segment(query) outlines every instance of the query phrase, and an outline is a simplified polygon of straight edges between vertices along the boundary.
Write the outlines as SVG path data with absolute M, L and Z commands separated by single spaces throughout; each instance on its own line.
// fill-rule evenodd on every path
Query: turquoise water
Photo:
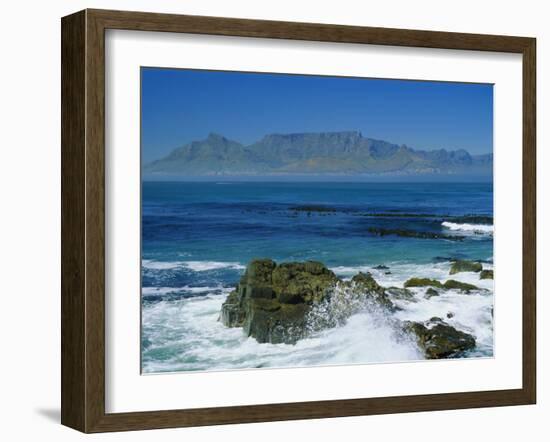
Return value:
M 403 346 L 391 340 L 391 327 L 370 331 L 370 335 L 395 347 L 396 351 L 386 355 L 363 347 L 351 352 L 356 343 L 349 342 L 349 348 L 326 355 L 327 345 L 316 347 L 310 339 L 295 346 L 260 344 L 242 336 L 241 330 L 224 328 L 216 321 L 219 307 L 252 258 L 267 257 L 280 261 L 319 260 L 343 277 L 348 277 L 360 270 L 369 270 L 383 285 L 399 285 L 412 276 L 445 278 L 452 258 L 480 259 L 486 268 L 492 268 L 493 246 L 492 226 L 455 218 L 463 216 L 492 216 L 493 196 L 492 183 L 310 183 L 213 182 L 205 183 L 171 182 L 142 182 L 142 296 L 143 302 L 142 365 L 145 372 L 309 365 L 329 363 L 353 363 L 418 359 L 418 352 L 409 345 Z M 485 293 L 480 295 L 474 310 L 475 300 L 465 304 L 464 296 L 435 301 L 431 304 L 404 308 L 403 319 L 420 318 L 432 313 L 433 307 L 463 309 L 464 316 L 454 320 L 460 328 L 471 330 L 488 321 L 491 325 L 477 331 L 485 337 L 476 355 L 492 355 L 492 319 L 486 316 L 492 304 L 492 280 Z M 376 234 L 376 229 L 400 230 L 413 234 L 438 234 L 436 239 Z M 355 336 L 372 328 L 372 317 L 361 328 L 361 318 L 353 318 L 347 326 L 356 326 Z M 371 269 L 381 264 L 391 267 L 391 273 Z

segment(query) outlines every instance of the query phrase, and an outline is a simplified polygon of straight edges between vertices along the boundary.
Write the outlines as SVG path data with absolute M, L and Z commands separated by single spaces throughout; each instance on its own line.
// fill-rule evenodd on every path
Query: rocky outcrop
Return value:
M 465 260 L 458 260 L 453 262 L 449 274 L 453 275 L 454 274 L 462 272 L 482 272 L 482 264 L 478 262 L 471 261 Z
M 269 259 L 256 259 L 249 264 L 235 291 L 231 292 L 222 306 L 220 319 L 223 324 L 230 327 L 242 327 L 247 335 L 256 338 L 258 342 L 285 343 L 294 343 L 303 337 L 306 330 L 306 317 L 313 304 L 322 301 L 339 280 L 336 276 L 321 263 L 315 262 L 277 264 Z
M 430 286 L 438 288 L 443 288 L 443 287 L 442 283 L 437 280 L 433 279 L 425 278 L 419 278 L 413 277 L 415 278 L 411 278 L 404 283 L 404 287 L 406 288 L 411 287 L 425 287 Z
M 472 290 L 480 290 L 480 288 L 472 284 L 466 283 L 451 279 L 446 281 L 444 284 L 439 281 L 434 279 L 424 278 L 411 278 L 404 283 L 404 288 L 415 287 L 433 287 L 441 289 L 453 289 L 460 290 L 464 292 L 468 293 Z M 426 292 L 427 296 L 430 293 Z M 431 293 L 432 297 L 435 294 Z
M 374 279 L 370 273 L 359 272 L 358 274 L 353 277 L 351 281 L 353 290 L 358 294 L 359 294 L 370 299 L 381 306 L 390 310 L 394 310 L 395 308 L 388 295 L 385 288 L 379 285 Z
M 430 299 L 430 298 L 435 296 L 439 296 L 439 292 L 433 288 L 431 287 L 429 287 L 426 292 L 424 296 L 426 299 Z
M 414 293 L 406 288 L 392 287 L 390 287 L 386 289 L 386 291 L 390 296 L 393 299 L 416 302 L 416 300 L 414 297 Z
M 270 259 L 257 259 L 250 262 L 236 289 L 229 294 L 221 309 L 220 322 L 229 327 L 242 327 L 246 335 L 253 337 L 260 343 L 294 343 L 311 332 L 321 328 L 335 326 L 367 303 L 391 311 L 395 309 L 384 288 L 378 284 L 370 274 L 359 273 L 349 281 L 343 281 L 321 263 L 312 261 L 300 263 L 282 263 L 278 265 Z M 322 311 L 330 310 L 331 315 L 318 315 L 313 311 L 315 307 L 321 307 Z
M 482 224 L 487 225 L 493 225 L 493 217 L 485 215 L 463 215 L 465 216 L 460 216 L 448 217 L 447 220 L 456 223 Z
M 442 283 L 434 279 L 412 278 L 405 283 L 405 288 L 393 287 L 385 288 L 379 284 L 370 273 L 359 273 L 349 280 L 342 280 L 320 262 L 298 262 L 278 264 L 269 259 L 256 259 L 249 263 L 235 290 L 228 295 L 221 308 L 220 321 L 228 327 L 242 327 L 245 334 L 256 339 L 260 343 L 280 343 L 293 344 L 314 332 L 344 324 L 350 316 L 364 309 L 374 309 L 386 315 L 400 309 L 391 300 L 417 302 L 414 291 L 406 287 L 427 287 L 425 298 L 439 295 L 439 290 L 456 289 L 466 292 L 479 289 L 474 285 L 452 280 Z M 475 338 L 453 327 L 438 317 L 425 322 L 400 321 L 392 318 L 392 322 L 397 328 L 401 327 L 408 335 L 412 335 L 428 359 L 456 357 L 475 347 Z M 449 312 L 448 319 L 454 316 Z
M 487 279 L 494 279 L 494 271 L 492 270 L 482 270 L 480 273 L 480 280 Z
M 448 280 L 442 285 L 446 289 L 453 289 L 460 290 L 464 292 L 468 293 L 472 290 L 480 290 L 479 287 L 475 286 L 475 285 L 458 281 L 454 280 Z
M 416 340 L 418 345 L 423 351 L 427 359 L 435 359 L 459 357 L 465 352 L 474 348 L 477 343 L 474 336 L 458 330 L 442 320 L 443 319 L 435 317 L 425 322 L 417 322 L 405 321 L 403 324 L 403 330 L 407 333 L 411 334 Z

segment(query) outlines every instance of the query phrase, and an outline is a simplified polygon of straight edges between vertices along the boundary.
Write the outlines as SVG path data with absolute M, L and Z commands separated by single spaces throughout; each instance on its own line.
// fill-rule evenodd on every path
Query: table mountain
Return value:
M 413 149 L 405 145 L 400 146 L 386 141 L 363 137 L 359 131 L 283 134 L 271 134 L 250 145 L 244 145 L 218 134 L 212 133 L 204 140 L 192 142 L 174 150 L 168 156 L 144 165 L 143 173 L 149 175 L 216 176 L 247 175 L 284 175 L 329 174 L 348 175 L 371 174 L 466 174 L 488 175 L 492 174 L 493 154 L 473 155 L 462 149 L 450 151 L 443 149 L 429 151 Z

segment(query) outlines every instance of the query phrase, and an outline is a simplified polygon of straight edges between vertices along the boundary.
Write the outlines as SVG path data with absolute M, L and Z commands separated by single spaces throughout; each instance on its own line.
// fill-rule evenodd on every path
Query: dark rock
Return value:
M 370 297 L 381 306 L 390 310 L 394 310 L 394 306 L 387 294 L 385 288 L 379 285 L 374 279 L 370 273 L 366 273 L 360 272 L 352 278 L 351 282 L 354 284 L 354 290 L 358 291 L 366 296 Z
M 462 291 L 468 293 L 472 290 L 480 290 L 477 286 L 470 284 L 454 280 L 448 280 L 442 285 L 446 289 L 457 289 Z
M 240 327 L 244 324 L 245 314 L 244 310 L 241 308 L 239 292 L 233 290 L 228 296 L 225 301 L 222 305 L 220 317 L 221 322 L 225 325 L 229 327 Z
M 390 287 L 386 289 L 386 291 L 392 298 L 397 299 L 409 301 L 416 302 L 413 292 L 405 288 L 391 287 Z
M 478 224 L 493 225 L 493 216 L 475 215 L 466 215 L 464 216 L 448 217 L 447 219 L 455 223 L 463 223 Z
M 299 212 L 305 212 L 312 213 L 310 212 L 325 213 L 334 213 L 338 211 L 336 209 L 324 206 L 312 205 L 304 205 L 302 206 L 294 206 L 289 208 L 289 210 L 291 210 Z
M 378 265 L 371 268 L 374 268 L 372 269 L 381 270 L 389 270 L 389 267 L 385 265 Z
M 385 289 L 377 283 L 370 273 L 359 272 L 359 273 L 352 277 L 351 281 L 356 284 L 365 287 L 366 290 L 370 290 L 381 293 Z
M 452 261 L 456 261 L 457 259 L 450 256 L 436 256 L 434 257 L 433 257 L 432 261 L 437 263 L 444 262 Z
M 494 274 L 493 270 L 482 270 L 480 273 L 480 280 L 487 279 L 494 279 Z
M 382 236 L 393 235 L 403 237 L 426 239 L 444 239 L 454 241 L 462 241 L 466 237 L 459 235 L 451 235 L 434 232 L 417 231 L 413 230 L 399 229 L 391 229 L 375 227 L 368 228 L 368 232 L 373 234 L 377 236 Z
M 273 270 L 272 277 L 272 288 L 279 302 L 289 304 L 320 302 L 326 294 L 327 289 L 332 287 L 339 281 L 333 272 L 327 269 L 321 262 L 312 262 L 302 263 L 282 263 Z
M 400 213 L 392 212 L 368 212 L 359 214 L 359 216 L 369 217 L 392 218 L 439 218 L 441 215 L 426 213 L 408 213 L 398 212 Z
M 449 311 L 446 315 L 447 318 L 450 319 L 454 317 L 454 313 L 450 312 Z
M 251 336 L 261 343 L 269 342 L 274 343 L 294 343 L 305 336 L 306 328 L 306 315 L 310 308 L 307 304 L 282 304 L 276 300 L 258 300 L 247 303 L 246 316 L 243 326 L 243 330 L 247 336 Z
M 312 305 L 321 302 L 340 280 L 320 262 L 284 263 L 278 266 L 274 261 L 267 259 L 256 259 L 250 262 L 235 291 L 230 293 L 221 308 L 220 321 L 225 325 L 231 327 L 242 327 L 247 335 L 256 338 L 258 342 L 285 343 L 294 343 L 303 337 L 306 330 L 305 322 Z
M 407 321 L 403 323 L 403 327 L 404 331 L 413 335 L 428 359 L 437 359 L 459 357 L 466 351 L 473 349 L 476 344 L 475 337 L 471 335 L 458 330 L 446 323 L 440 318 L 435 317 L 423 323 Z
M 429 287 L 426 292 L 424 296 L 426 299 L 430 299 L 430 298 L 435 296 L 439 296 L 439 292 L 431 287 Z
M 410 287 L 422 287 L 431 286 L 439 288 L 443 288 L 443 285 L 438 281 L 433 279 L 425 278 L 411 278 L 405 282 L 404 285 L 405 288 Z
M 449 273 L 452 275 L 461 272 L 482 272 L 482 264 L 478 262 L 471 261 L 465 260 L 456 260 L 452 265 Z
M 221 308 L 220 321 L 228 327 L 242 327 L 246 335 L 254 337 L 258 342 L 283 343 L 293 344 L 311 332 L 341 324 L 351 315 L 363 308 L 376 308 L 394 312 L 396 308 L 391 301 L 384 287 L 380 286 L 370 274 L 359 273 L 349 281 L 343 281 L 321 263 L 315 261 L 276 264 L 271 259 L 252 260 L 234 292 L 230 293 Z
M 272 299 L 274 295 L 271 285 L 272 285 L 272 272 L 276 265 L 272 260 L 266 259 L 254 259 L 249 265 L 239 284 L 238 292 L 241 297 L 255 299 Z

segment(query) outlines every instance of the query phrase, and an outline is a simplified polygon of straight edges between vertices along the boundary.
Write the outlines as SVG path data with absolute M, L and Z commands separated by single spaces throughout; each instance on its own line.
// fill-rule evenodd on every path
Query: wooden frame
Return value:
M 532 38 L 300 23 L 99 10 L 85 10 L 62 18 L 62 359 L 62 399 L 61 420 L 63 424 L 84 432 L 97 432 L 333 417 L 528 404 L 536 402 L 536 213 L 536 40 Z M 278 404 L 145 412 L 105 414 L 105 256 L 105 117 L 105 29 L 139 30 L 318 41 L 519 53 L 523 59 L 523 385 L 521 389 Z

